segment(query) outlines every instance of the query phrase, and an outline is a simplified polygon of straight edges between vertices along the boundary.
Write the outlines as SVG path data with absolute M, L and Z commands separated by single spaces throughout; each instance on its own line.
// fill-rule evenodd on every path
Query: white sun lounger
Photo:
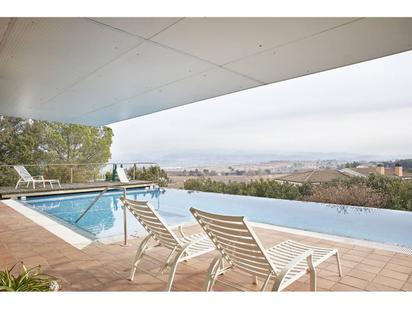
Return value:
M 53 189 L 53 183 L 58 185 L 61 189 L 60 181 L 56 179 L 44 179 L 43 175 L 39 176 L 34 176 L 34 177 L 28 172 L 24 166 L 18 165 L 13 167 L 19 175 L 20 177 L 15 187 L 16 190 L 18 188 L 20 184 L 24 183 L 28 184 L 27 185 L 28 188 L 31 182 L 34 190 L 35 189 L 35 184 L 38 183 L 42 183 L 44 188 L 46 183 L 49 183 L 52 189 Z
M 136 271 L 139 263 L 146 252 L 155 246 L 148 247 L 149 240 L 154 240 L 157 246 L 163 246 L 171 251 L 160 272 L 163 273 L 170 267 L 168 281 L 166 290 L 169 291 L 171 290 L 176 270 L 179 262 L 186 261 L 193 258 L 215 250 L 215 247 L 206 234 L 202 233 L 188 236 L 184 235 L 181 228 L 178 229 L 182 237 L 178 237 L 167 225 L 156 211 L 145 201 L 139 201 L 122 198 L 121 199 L 124 204 L 137 219 L 148 233 L 148 235 L 141 243 L 137 250 L 130 276 L 130 280 L 133 280 Z
M 120 182 L 123 183 L 128 183 L 130 182 L 127 176 L 125 171 L 122 167 L 118 167 L 116 170 L 117 174 L 118 177 Z
M 226 216 L 208 213 L 192 208 L 190 210 L 201 226 L 213 242 L 220 253 L 220 256 L 215 258 L 210 266 L 204 289 L 208 291 L 212 290 L 218 275 L 222 274 L 231 269 L 237 269 L 254 277 L 257 284 L 257 277 L 264 280 L 260 291 L 264 291 L 273 278 L 272 291 L 280 291 L 284 289 L 292 283 L 309 272 L 311 290 L 316 292 L 316 268 L 318 265 L 332 256 L 336 257 L 338 271 L 340 276 L 342 276 L 338 252 L 336 249 L 322 248 L 307 245 L 290 240 L 285 241 L 269 249 L 265 250 L 254 232 L 244 217 L 234 216 Z M 219 280 L 219 282 L 233 286 L 229 283 Z

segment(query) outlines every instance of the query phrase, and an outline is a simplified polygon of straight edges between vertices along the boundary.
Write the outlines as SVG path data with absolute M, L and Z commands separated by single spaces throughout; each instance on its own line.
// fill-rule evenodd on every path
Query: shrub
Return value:
M 280 183 L 275 180 L 265 180 L 261 179 L 245 183 L 213 181 L 209 178 L 205 178 L 189 179 L 185 181 L 184 188 L 188 190 L 223 193 L 294 200 L 300 200 L 338 204 L 383 208 L 412 211 L 412 181 L 406 181 L 399 178 L 390 177 L 372 174 L 368 177 L 354 177 L 344 180 L 334 180 L 318 185 L 314 185 L 310 183 L 304 183 L 301 185 L 295 185 L 288 183 Z
M 131 179 L 143 180 L 147 180 L 152 181 L 158 183 L 159 186 L 166 187 L 170 181 L 165 170 L 162 169 L 158 166 L 151 166 L 147 168 L 146 167 L 138 168 L 134 169 L 134 167 L 132 167 L 126 170 L 127 176 Z
M 264 197 L 295 200 L 301 198 L 302 196 L 297 186 L 287 183 L 280 183 L 275 180 L 266 180 L 260 179 L 251 181 L 246 183 L 242 182 L 230 182 L 226 183 L 221 181 L 213 181 L 209 178 L 199 178 L 197 179 L 189 179 L 185 181 L 184 186 L 185 190 L 192 190 L 208 192 L 213 192 L 230 194 L 241 195 L 246 195 Z
M 331 203 L 336 204 L 350 205 L 370 207 L 383 207 L 385 197 L 379 192 L 373 189 L 363 185 L 356 185 L 348 186 L 342 183 L 337 184 L 332 186 L 328 185 L 321 185 L 316 187 L 311 194 L 305 197 L 305 200 L 315 202 Z
M 58 290 L 59 286 L 58 282 L 55 278 L 48 275 L 42 273 L 40 265 L 29 269 L 27 269 L 22 262 L 20 265 L 20 273 L 16 276 L 12 274 L 13 270 L 17 264 L 16 264 L 9 269 L 0 272 L 0 291 L 7 291 L 11 292 L 16 291 L 20 292 L 27 291 L 34 291 L 39 292 L 54 291 Z

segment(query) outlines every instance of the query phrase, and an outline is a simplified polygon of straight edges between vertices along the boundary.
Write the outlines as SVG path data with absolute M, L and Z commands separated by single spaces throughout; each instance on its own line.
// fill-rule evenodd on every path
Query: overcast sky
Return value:
M 294 153 L 307 152 L 327 152 L 390 155 L 412 154 L 412 51 L 401 54 L 269 85 L 191 104 L 109 125 L 115 133 L 112 148 L 113 160 L 138 160 L 151 158 L 155 161 L 160 154 L 164 156 L 195 151 L 203 151 L 207 153 L 268 152 Z

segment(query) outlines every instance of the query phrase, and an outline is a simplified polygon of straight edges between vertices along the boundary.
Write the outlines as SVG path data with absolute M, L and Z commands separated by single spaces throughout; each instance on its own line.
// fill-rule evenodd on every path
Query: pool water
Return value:
M 270 224 L 304 230 L 398 245 L 412 248 L 412 212 L 360 207 L 285 200 L 275 199 L 189 191 L 172 189 L 159 189 L 151 191 L 138 189 L 127 190 L 127 198 L 149 201 L 169 225 L 176 225 L 195 221 L 188 209 L 193 207 L 210 212 L 232 215 L 243 215 L 250 221 Z M 35 209 L 60 219 L 92 234 L 97 238 L 102 238 L 123 235 L 123 206 L 119 199 L 122 195 L 122 191 L 111 191 L 104 194 L 100 199 L 78 223 L 74 223 L 77 219 L 96 197 L 98 193 L 69 194 L 37 198 L 27 198 L 26 203 Z M 130 234 L 142 233 L 142 228 L 136 219 L 128 212 L 127 216 L 128 230 Z

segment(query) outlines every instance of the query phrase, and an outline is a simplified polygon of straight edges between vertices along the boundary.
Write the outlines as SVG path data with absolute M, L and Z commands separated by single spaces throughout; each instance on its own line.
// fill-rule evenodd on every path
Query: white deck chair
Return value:
M 122 167 L 118 167 L 116 170 L 117 174 L 118 177 L 120 182 L 123 183 L 128 183 L 130 182 L 127 176 L 125 171 Z
M 281 291 L 295 281 L 309 272 L 311 290 L 316 292 L 316 271 L 315 267 L 327 259 L 332 256 L 336 257 L 339 276 L 342 276 L 338 251 L 335 249 L 314 247 L 289 240 L 283 242 L 267 250 L 264 249 L 259 240 L 245 218 L 237 216 L 226 216 L 208 213 L 192 208 L 190 210 L 196 219 L 211 239 L 221 254 L 219 257 L 215 258 L 210 266 L 208 276 L 204 288 L 207 291 L 211 291 L 217 279 L 217 276 L 231 269 L 238 269 L 248 274 L 253 275 L 257 284 L 257 277 L 264 280 L 261 291 L 265 290 L 270 280 L 274 280 L 272 287 L 272 291 Z
M 148 233 L 148 235 L 142 242 L 137 250 L 130 275 L 130 280 L 133 280 L 135 273 L 144 254 L 153 247 L 148 248 L 148 242 L 153 239 L 158 246 L 162 246 L 171 250 L 171 251 L 160 272 L 163 273 L 170 267 L 169 277 L 166 290 L 169 291 L 171 290 L 177 266 L 179 262 L 186 261 L 193 258 L 215 250 L 215 246 L 210 240 L 207 235 L 203 233 L 185 236 L 181 228 L 178 229 L 182 237 L 178 237 L 167 225 L 153 208 L 145 201 L 139 201 L 120 198 L 124 204 L 137 219 Z
M 42 183 L 44 188 L 46 183 L 49 183 L 52 189 L 53 189 L 53 183 L 58 185 L 61 189 L 60 181 L 56 179 L 44 179 L 43 175 L 39 176 L 34 176 L 34 177 L 28 172 L 24 166 L 18 165 L 17 166 L 13 166 L 17 173 L 19 174 L 20 178 L 17 183 L 15 187 L 16 190 L 20 184 L 24 183 L 28 184 L 27 185 L 28 188 L 31 182 L 34 190 L 35 189 L 35 184 L 38 183 Z

